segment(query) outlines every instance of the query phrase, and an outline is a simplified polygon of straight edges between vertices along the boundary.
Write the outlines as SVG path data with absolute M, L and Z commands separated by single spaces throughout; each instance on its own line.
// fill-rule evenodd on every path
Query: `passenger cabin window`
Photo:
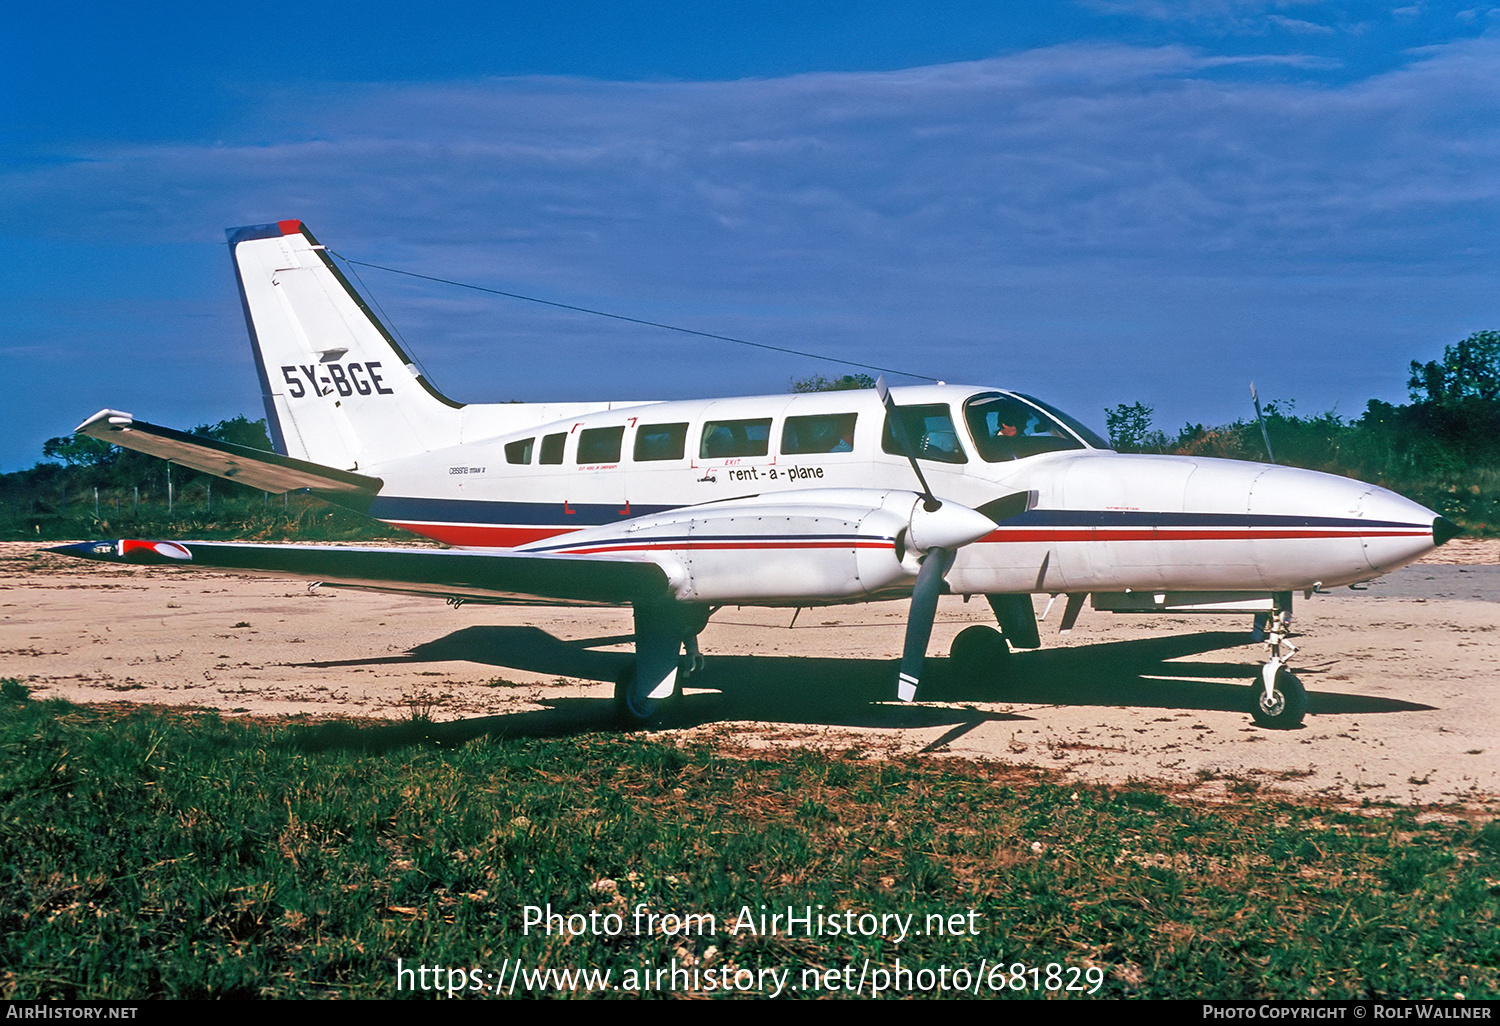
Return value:
M 898 408 L 908 436 L 920 459 L 957 464 L 967 463 L 967 459 L 958 441 L 958 437 L 949 407 L 945 404 L 905 406 Z M 883 430 L 882 447 L 884 452 L 895 455 L 907 455 L 896 440 L 888 412 Z
M 507 443 L 504 448 L 506 460 L 508 464 L 530 464 L 532 457 L 535 438 L 528 438 L 523 440 Z
M 566 433 L 555 433 L 543 437 L 541 444 L 539 464 L 562 464 L 563 460 L 566 437 Z
M 639 462 L 654 461 L 679 460 L 685 456 L 685 442 L 688 423 L 641 425 L 637 430 L 634 446 L 634 460 Z
M 591 464 L 615 464 L 620 462 L 624 425 L 610 427 L 585 429 L 581 431 L 576 456 L 576 463 L 580 465 Z
M 965 417 L 980 455 L 986 462 L 999 462 L 1020 459 L 1046 452 L 1079 449 L 1086 447 L 1057 421 L 1032 405 L 1007 396 L 994 395 L 973 397 L 965 405 Z
M 700 448 L 700 457 L 707 459 L 764 456 L 768 454 L 771 418 L 713 422 L 705 423 Z
M 794 455 L 851 452 L 853 448 L 854 431 L 857 415 L 853 413 L 788 417 L 784 424 L 780 450 L 782 454 Z

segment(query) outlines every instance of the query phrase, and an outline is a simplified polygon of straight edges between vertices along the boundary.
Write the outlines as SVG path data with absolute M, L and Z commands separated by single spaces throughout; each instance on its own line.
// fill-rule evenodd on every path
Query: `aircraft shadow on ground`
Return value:
M 1157 708 L 1164 710 L 1246 711 L 1250 685 L 1258 673 L 1259 650 L 1246 650 L 1240 662 L 1190 658 L 1248 645 L 1243 632 L 1204 632 L 1012 654 L 992 681 L 958 680 L 945 658 L 929 658 L 918 705 L 894 702 L 896 662 L 885 658 L 712 655 L 661 727 L 680 728 L 737 720 L 825 726 L 907 728 L 954 726 L 934 747 L 987 721 L 1029 721 L 1035 717 L 996 709 L 962 708 L 966 703 Z M 459 661 L 566 677 L 612 682 L 629 665 L 631 654 L 599 650 L 632 641 L 629 635 L 567 641 L 530 626 L 473 626 L 415 647 L 406 655 L 305 664 L 318 667 Z M 320 728 L 304 738 L 308 747 L 386 747 L 416 742 L 459 744 L 478 736 L 562 736 L 615 727 L 612 699 L 550 699 L 541 694 L 542 710 L 437 723 L 418 722 L 373 728 Z M 1298 669 L 1309 694 L 1309 714 L 1364 714 L 1425 710 L 1433 707 L 1403 701 L 1318 690 L 1317 671 Z

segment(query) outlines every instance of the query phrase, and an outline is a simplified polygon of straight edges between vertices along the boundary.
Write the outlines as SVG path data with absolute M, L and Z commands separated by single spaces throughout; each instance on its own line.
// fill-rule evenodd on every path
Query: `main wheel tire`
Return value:
M 681 674 L 671 695 L 663 699 L 653 699 L 636 695 L 636 667 L 633 662 L 617 677 L 614 695 L 614 702 L 617 718 L 624 730 L 658 726 L 673 709 L 681 695 Z
M 950 647 L 949 654 L 950 665 L 955 675 L 962 680 L 993 680 L 999 676 L 1010 654 L 1009 646 L 1001 632 L 987 625 L 976 624 L 966 628 L 956 636 Z
M 1256 724 L 1271 729 L 1291 729 L 1301 726 L 1307 709 L 1307 699 L 1305 689 L 1300 680 L 1284 667 L 1277 669 L 1274 686 L 1270 697 L 1266 695 L 1263 681 L 1259 676 L 1251 688 L 1250 712 Z

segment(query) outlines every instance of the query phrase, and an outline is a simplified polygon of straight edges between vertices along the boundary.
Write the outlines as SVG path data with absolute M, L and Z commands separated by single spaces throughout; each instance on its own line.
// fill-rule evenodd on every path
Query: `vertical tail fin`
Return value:
M 393 459 L 450 446 L 460 440 L 460 405 L 445 397 L 429 383 L 340 272 L 324 248 L 298 220 L 227 230 L 228 240 L 255 357 L 273 440 L 281 454 L 351 471 Z

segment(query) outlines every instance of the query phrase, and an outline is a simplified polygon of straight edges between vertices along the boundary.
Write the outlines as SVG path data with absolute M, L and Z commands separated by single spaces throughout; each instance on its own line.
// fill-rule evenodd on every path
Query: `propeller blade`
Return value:
M 938 600 L 944 588 L 944 577 L 953 564 L 956 554 L 954 549 L 935 546 L 929 549 L 921 564 L 913 591 L 898 681 L 898 697 L 903 701 L 912 701 L 915 697 L 922 673 Z
M 930 512 L 935 512 L 942 504 L 931 491 L 918 463 L 915 448 L 911 441 L 903 418 L 900 414 L 882 374 L 876 381 L 876 391 L 887 412 L 887 417 L 896 441 L 908 459 L 921 486 L 924 508 Z
M 1250 389 L 1258 423 L 1262 434 L 1264 443 L 1271 463 L 1276 464 L 1268 432 L 1262 412 L 1255 384 L 1252 379 L 1250 383 Z

